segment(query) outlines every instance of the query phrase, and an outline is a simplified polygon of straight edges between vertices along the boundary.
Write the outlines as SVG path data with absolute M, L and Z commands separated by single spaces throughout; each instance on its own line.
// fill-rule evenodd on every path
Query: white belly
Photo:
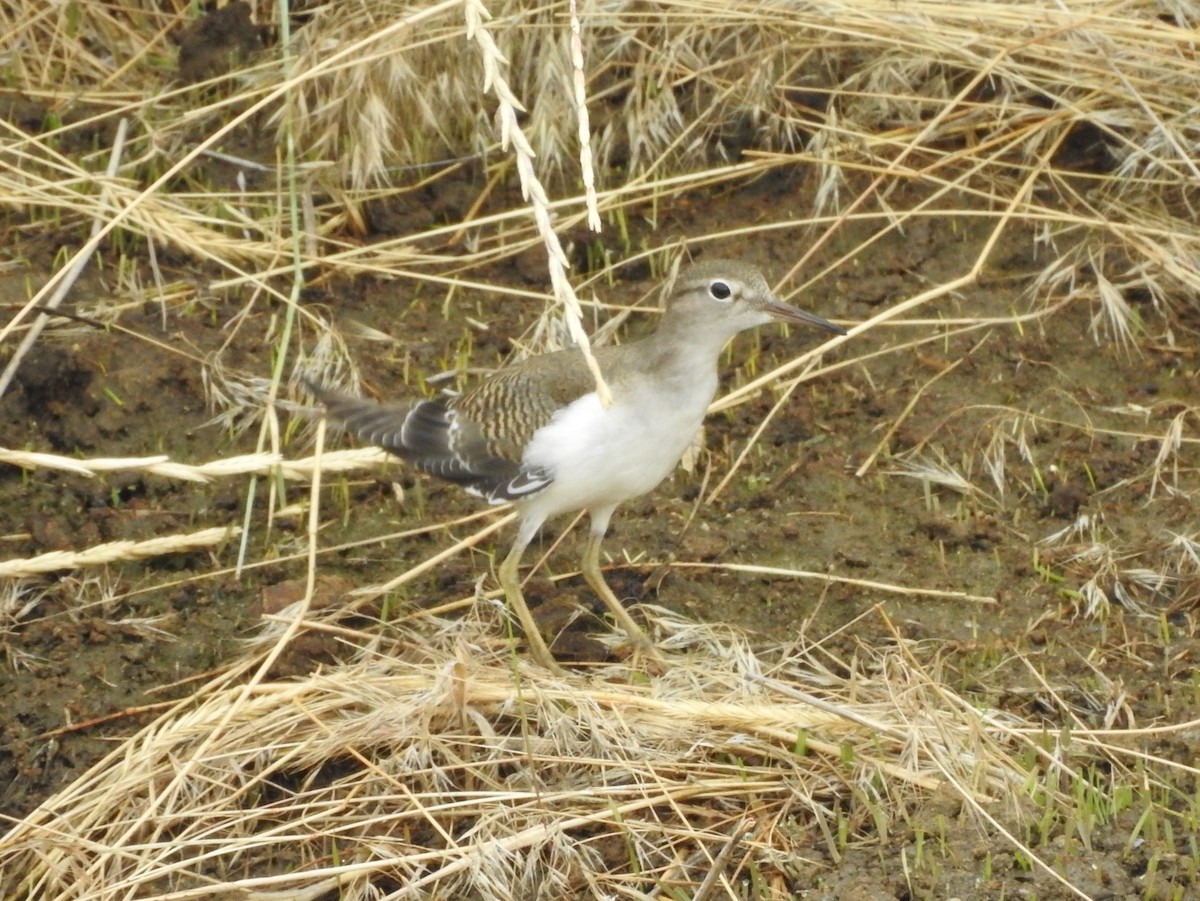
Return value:
M 580 398 L 558 412 L 549 424 L 536 432 L 524 455 L 525 465 L 544 467 L 554 473 L 554 482 L 529 502 L 548 517 L 572 510 L 603 508 L 649 492 L 673 470 L 699 430 L 712 393 L 692 399 L 691 403 L 644 405 L 628 398 L 605 411 L 594 392 Z

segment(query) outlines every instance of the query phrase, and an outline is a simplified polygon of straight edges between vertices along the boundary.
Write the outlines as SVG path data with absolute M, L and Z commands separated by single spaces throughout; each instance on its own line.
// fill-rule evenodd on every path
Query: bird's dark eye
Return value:
M 723 301 L 729 299 L 733 293 L 731 288 L 725 281 L 717 280 L 710 283 L 710 294 L 714 299 Z

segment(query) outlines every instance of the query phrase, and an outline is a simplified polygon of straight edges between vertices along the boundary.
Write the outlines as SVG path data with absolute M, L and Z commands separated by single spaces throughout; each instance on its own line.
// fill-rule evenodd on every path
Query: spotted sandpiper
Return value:
M 418 470 L 452 481 L 492 503 L 514 502 L 521 514 L 516 539 L 499 569 L 499 580 L 511 609 L 518 615 L 533 658 L 548 669 L 561 673 L 524 600 L 518 572 L 523 553 L 546 520 L 561 513 L 587 509 L 591 526 L 582 557 L 582 574 L 630 639 L 654 657 L 658 652 L 601 576 L 599 547 L 618 504 L 652 490 L 672 471 L 694 439 L 718 386 L 717 364 L 724 345 L 737 333 L 775 320 L 815 326 L 842 336 L 845 329 L 778 300 L 758 269 L 741 261 L 711 260 L 689 266 L 679 274 L 656 331 L 639 341 L 596 349 L 594 354 L 612 398 L 606 409 L 580 351 L 574 348 L 540 355 L 502 369 L 466 393 L 399 405 L 382 405 L 311 385 L 332 421 L 411 463 Z

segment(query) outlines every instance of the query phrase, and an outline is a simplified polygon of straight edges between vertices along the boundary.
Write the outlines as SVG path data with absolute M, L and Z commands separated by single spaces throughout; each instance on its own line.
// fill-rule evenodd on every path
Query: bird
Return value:
M 650 492 L 670 474 L 692 444 L 718 388 L 718 365 L 723 347 L 739 332 L 775 321 L 815 327 L 835 335 L 846 335 L 845 328 L 779 300 L 760 270 L 747 262 L 714 259 L 690 264 L 679 271 L 656 329 L 641 339 L 592 351 L 612 398 L 606 405 L 580 348 L 570 348 L 534 356 L 501 369 L 463 393 L 398 404 L 380 404 L 305 380 L 329 421 L 404 460 L 420 471 L 456 484 L 493 504 L 512 502 L 520 513 L 516 536 L 497 573 L 509 608 L 518 618 L 533 660 L 558 676 L 564 673 L 546 643 L 524 599 L 518 572 L 524 552 L 546 521 L 563 513 L 587 510 L 591 522 L 580 563 L 583 577 L 636 647 L 661 663 L 661 655 L 605 581 L 600 566 L 601 543 L 618 504 Z

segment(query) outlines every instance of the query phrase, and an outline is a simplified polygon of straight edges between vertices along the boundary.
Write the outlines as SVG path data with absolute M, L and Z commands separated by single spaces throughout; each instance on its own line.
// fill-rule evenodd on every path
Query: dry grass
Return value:
M 747 180 L 781 167 L 812 166 L 816 174 L 815 203 L 798 221 L 781 216 L 765 227 L 792 232 L 864 216 L 884 233 L 920 216 L 946 216 L 946 200 L 971 198 L 960 214 L 993 218 L 998 229 L 1032 223 L 1051 251 L 1040 286 L 1047 296 L 1069 291 L 1096 304 L 1099 328 L 1121 328 L 1120 296 L 1145 288 L 1162 304 L 1200 285 L 1194 266 L 1197 234 L 1186 186 L 1197 178 L 1195 96 L 1200 67 L 1191 57 L 1192 24 L 1182 8 L 1170 22 L 1149 2 L 1039 9 L 1020 4 L 836 4 L 811 17 L 786 4 L 620 4 L 581 24 L 597 162 L 605 168 L 619 161 L 629 174 L 621 184 L 600 182 L 599 213 L 609 224 L 708 183 Z M 577 156 L 569 32 L 559 7 L 500 4 L 482 24 L 496 48 L 472 52 L 461 4 L 439 3 L 416 11 L 397 5 L 328 4 L 298 34 L 294 54 L 218 79 L 219 97 L 177 85 L 159 62 L 172 19 L 144 13 L 146 29 L 114 28 L 108 7 L 83 8 L 71 32 L 106 35 L 131 94 L 105 93 L 116 72 L 98 73 L 85 54 L 63 52 L 64 35 L 31 5 L 10 23 L 11 69 L 48 109 L 97 109 L 91 115 L 43 134 L 10 130 L 0 182 L 10 207 L 62 216 L 64 225 L 97 216 L 159 245 L 175 246 L 223 270 L 216 286 L 271 286 L 290 273 L 293 249 L 277 186 L 230 191 L 176 182 L 230 135 L 263 130 L 262 115 L 285 125 L 309 162 L 297 181 L 309 243 L 297 252 L 304 273 L 373 273 L 444 282 L 448 274 L 535 246 L 550 215 L 560 233 L 571 232 L 587 217 L 580 197 L 551 201 L 539 183 L 573 183 Z M 371 198 L 418 190 L 468 166 L 488 175 L 476 208 L 458 222 L 363 245 L 344 237 Z M 97 193 L 99 154 L 67 156 L 56 149 L 121 116 L 138 123 L 120 180 Z M 501 140 L 513 140 L 522 184 L 535 206 L 483 210 L 511 168 Z M 930 196 L 914 209 L 894 208 L 889 199 L 901 183 L 928 185 Z M 854 173 L 879 176 L 864 193 L 851 196 Z M 696 242 L 721 241 L 718 228 Z
M 491 629 L 478 621 L 445 622 L 432 644 L 426 634 L 388 638 L 339 632 L 358 660 L 294 682 L 218 680 L 138 734 L 9 833 L 0 852 L 6 897 L 89 898 L 315 897 L 337 886 L 340 898 L 424 897 L 637 897 L 695 891 L 726 844 L 734 846 L 720 878 L 736 884 L 750 878 L 785 890 L 812 844 L 835 855 L 864 828 L 886 833 L 912 802 L 941 786 L 952 786 L 981 823 L 994 817 L 1012 823 L 1029 788 L 1013 755 L 1027 744 L 1010 720 L 970 705 L 920 668 L 906 650 L 864 652 L 849 670 L 812 644 L 755 654 L 736 634 L 661 617 L 657 624 L 679 661 L 668 674 L 645 682 L 616 666 L 559 682 L 531 669 L 515 673 L 502 651 L 487 651 Z
M 287 47 L 276 46 L 200 86 L 176 82 L 168 33 L 184 20 L 152 2 L 116 4 L 7 4 L 0 12 L 4 76 L 36 114 L 0 116 L 0 203 L 13 230 L 63 242 L 54 273 L 0 329 L 0 350 L 12 372 L 38 319 L 53 339 L 121 323 L 149 299 L 167 320 L 206 313 L 274 343 L 274 371 L 244 371 L 220 354 L 201 360 L 146 333 L 134 337 L 201 369 L 220 423 L 259 429 L 258 454 L 201 465 L 160 458 L 81 460 L 0 448 L 8 465 L 89 475 L 116 468 L 182 480 L 312 474 L 316 461 L 287 462 L 279 398 L 295 370 L 315 368 L 354 380 L 345 345 L 317 310 L 297 302 L 302 287 L 366 276 L 404 280 L 405 292 L 447 299 L 486 288 L 496 313 L 509 298 L 570 303 L 564 265 L 589 256 L 555 236 L 598 249 L 576 289 L 602 282 L 617 261 L 644 259 L 660 274 L 679 256 L 671 234 L 653 232 L 671 203 L 710 203 L 715 188 L 807 171 L 807 201 L 747 226 L 715 216 L 686 248 L 712 250 L 747 233 L 792 249 L 786 279 L 815 290 L 888 235 L 934 219 L 983 220 L 983 238 L 957 273 L 927 282 L 914 272 L 905 296 L 855 327 L 839 357 L 810 353 L 778 365 L 717 403 L 723 410 L 772 385 L 783 389 L 763 428 L 804 380 L 867 370 L 875 360 L 988 337 L 996 328 L 1053 331 L 1057 314 L 1084 304 L 1097 342 L 1179 349 L 1181 315 L 1200 292 L 1198 11 L 1184 3 L 1033 4 L 670 2 L 583 6 L 577 64 L 566 3 L 330 3 L 315 8 Z M 1046 735 L 965 702 L 904 643 L 840 661 L 815 644 L 752 652 L 740 637 L 659 616 L 662 639 L 688 662 L 649 680 L 613 667 L 558 682 L 522 669 L 489 643 L 497 624 L 424 618 L 413 636 L 347 619 L 347 612 L 295 610 L 226 669 L 25 818 L 0 843 L 3 898 L 322 898 L 535 896 L 704 897 L 748 884 L 753 897 L 785 896 L 814 844 L 834 860 L 856 836 L 894 833 L 918 798 L 949 791 L 990 831 L 1020 824 L 1030 802 L 1061 812 L 1071 807 L 1072 755 L 1083 745 L 1129 776 L 1145 761 L 1123 747 L 1143 733 Z M 1052 491 L 1053 471 L 1038 435 L 1154 445 L 1154 459 L 1122 478 L 1109 497 L 1188 504 L 1196 495 L 1196 402 L 1174 400 L 1165 432 L 1129 422 L 1146 410 L 1032 409 L 1019 403 L 952 409 L 897 459 L 891 441 L 925 398 L 921 388 L 857 470 L 919 479 L 928 504 L 991 512 Z M 1190 527 L 1122 538 L 1093 514 L 1066 530 L 1031 536 L 1048 577 L 1068 580 L 1077 614 L 1103 618 L 1113 602 L 1160 614 L 1166 585 L 1182 610 L 1200 594 L 1198 538 Z M 970 290 L 997 264 L 996 247 L 1011 235 L 1028 236 L 1042 265 L 1023 282 L 1007 315 L 973 311 Z M 305 629 L 337 637 L 348 662 L 293 682 L 270 681 L 270 666 Z M 444 218 L 379 235 L 365 225 L 376 203 L 418 209 L 451 180 L 473 188 Z M 556 297 L 487 281 L 493 264 L 544 246 Z M 588 97 L 601 239 L 592 238 L 573 98 L 581 72 Z M 104 265 L 113 297 L 63 317 L 47 313 L 87 262 Z M 12 582 L 0 597 L 0 627 L 22 622 L 39 600 L 33 585 Z M 751 451 L 751 441 L 707 495 L 725 492 Z M 164 252 L 197 268 L 190 278 L 165 275 Z M 953 431 L 968 435 L 969 451 L 950 457 L 942 444 Z M 258 512 L 213 527 L 265 529 Z M 530 329 L 531 346 L 556 332 L 545 320 Z M 272 23 L 276 5 L 258 2 L 254 21 Z M 1032 860 L 1036 843 L 1000 831 Z M 325 454 L 323 465 L 371 465 Z M 475 618 L 494 610 L 470 598 Z

